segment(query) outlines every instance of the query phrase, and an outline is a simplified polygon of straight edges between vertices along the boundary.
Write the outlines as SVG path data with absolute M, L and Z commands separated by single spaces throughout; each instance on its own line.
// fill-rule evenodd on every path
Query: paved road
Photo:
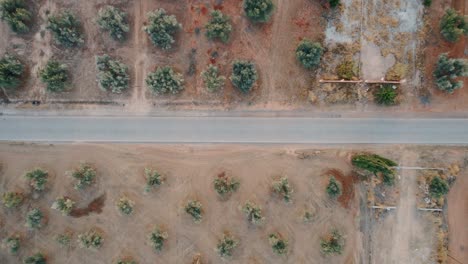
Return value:
M 447 144 L 468 144 L 468 119 L 400 119 L 314 118 L 282 118 L 225 117 L 96 117 L 60 116 L 0 116 L 0 140 L 5 141 L 66 142 L 146 142 L 173 143 L 390 143 Z

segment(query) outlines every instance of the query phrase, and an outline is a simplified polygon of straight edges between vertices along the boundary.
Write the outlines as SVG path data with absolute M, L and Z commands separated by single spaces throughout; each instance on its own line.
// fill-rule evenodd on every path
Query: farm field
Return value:
M 305 145 L 301 146 L 187 145 L 57 144 L 0 143 L 0 192 L 16 191 L 25 194 L 23 203 L 15 209 L 2 206 L 0 210 L 0 235 L 2 239 L 15 234 L 20 237 L 20 248 L 17 254 L 10 254 L 4 246 L 0 251 L 0 263 L 19 263 L 25 258 L 38 251 L 43 252 L 49 263 L 116 263 L 121 257 L 131 257 L 138 263 L 223 263 L 216 250 L 218 241 L 227 230 L 240 242 L 227 259 L 231 263 L 337 263 L 393 263 L 407 260 L 413 263 L 448 263 L 436 260 L 448 261 L 447 246 L 453 259 L 467 259 L 465 224 L 460 220 L 466 218 L 467 158 L 467 147 L 421 146 L 357 146 L 333 147 Z M 381 177 L 370 176 L 352 165 L 351 158 L 356 154 L 366 152 L 381 155 L 398 163 L 393 187 L 384 183 Z M 96 170 L 96 181 L 88 187 L 78 190 L 74 188 L 75 180 L 69 175 L 84 162 L 90 164 Z M 448 200 L 428 198 L 427 183 L 435 175 L 452 182 Z M 341 254 L 326 254 L 321 251 L 321 241 L 332 230 L 338 230 L 344 239 Z M 23 174 L 35 168 L 41 168 L 49 173 L 44 191 L 34 191 Z M 239 185 L 237 190 L 222 198 L 214 191 L 213 182 L 216 178 L 227 176 L 237 180 Z M 80 247 L 77 236 L 91 229 L 98 230 L 104 239 L 98 249 L 88 249 Z M 264 219 L 261 225 L 250 224 L 241 209 L 247 200 L 261 206 Z M 43 212 L 45 221 L 40 229 L 31 230 L 24 226 L 26 213 L 36 207 Z M 280 177 L 287 177 L 292 190 L 289 203 L 272 191 L 272 183 Z M 288 241 L 287 253 L 283 255 L 274 254 L 267 237 L 276 232 Z M 74 209 L 67 216 L 51 208 L 56 197 L 65 196 L 75 201 Z M 156 169 L 166 180 L 159 186 L 146 191 L 145 168 Z M 168 235 L 160 252 L 153 249 L 148 236 L 155 227 L 160 227 Z M 202 218 L 200 222 L 194 221 L 184 208 L 189 200 L 198 200 L 202 205 Z M 342 194 L 337 199 L 330 197 L 325 190 L 331 175 L 340 183 Z M 134 203 L 130 215 L 121 214 L 116 205 L 121 197 L 126 197 Z M 65 232 L 71 234 L 70 245 L 61 248 L 55 237 Z M 418 211 L 416 207 L 443 208 L 443 213 Z M 396 206 L 395 210 L 372 209 L 371 206 Z M 202 262 L 193 261 L 197 255 Z

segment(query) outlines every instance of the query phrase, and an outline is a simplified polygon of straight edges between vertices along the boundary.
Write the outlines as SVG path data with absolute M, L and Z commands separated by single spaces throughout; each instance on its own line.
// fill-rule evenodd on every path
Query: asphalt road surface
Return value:
M 121 142 L 186 143 L 362 143 L 402 143 L 425 144 L 468 144 L 468 119 L 446 119 L 364 118 L 316 118 L 280 117 L 276 118 L 264 117 L 139 117 L 45 116 L 0 116 L 0 141 L 62 142 Z

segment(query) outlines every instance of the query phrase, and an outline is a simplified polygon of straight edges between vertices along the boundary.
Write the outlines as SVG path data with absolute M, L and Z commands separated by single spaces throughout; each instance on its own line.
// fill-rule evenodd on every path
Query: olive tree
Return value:
M 40 168 L 38 168 L 33 170 L 29 171 L 25 174 L 25 179 L 26 177 L 29 181 L 30 186 L 31 185 L 34 190 L 39 191 L 43 191 L 48 180 L 48 172 Z
M 224 172 L 220 174 L 215 178 L 213 183 L 216 193 L 222 197 L 226 197 L 230 194 L 238 190 L 240 183 L 237 179 L 233 178 L 234 177 L 227 176 L 225 172 Z
M 23 262 L 25 264 L 45 264 L 47 263 L 46 258 L 44 254 L 40 252 L 38 252 L 24 259 Z
M 63 215 L 68 215 L 72 212 L 75 202 L 72 200 L 70 198 L 61 196 L 62 197 L 57 197 L 57 198 L 53 203 L 51 207 L 52 209 L 60 211 L 62 214 Z
M 23 77 L 24 70 L 24 66 L 19 59 L 14 56 L 6 54 L 0 59 L 0 88 L 10 89 L 17 88 L 21 82 L 21 78 Z
M 178 30 L 182 28 L 181 24 L 179 23 L 174 15 L 168 15 L 164 8 L 160 8 L 155 11 L 147 13 L 148 20 L 148 24 L 142 28 L 149 36 L 154 45 L 159 47 L 165 50 L 170 49 L 175 41 L 174 36 Z
M 277 233 L 273 233 L 268 236 L 269 243 L 272 248 L 273 252 L 279 255 L 283 255 L 287 253 L 288 249 L 288 242 L 286 239 L 282 238 L 281 234 Z
M 332 232 L 321 239 L 320 246 L 321 244 L 321 252 L 327 255 L 332 254 L 341 254 L 342 251 L 344 246 L 344 240 L 342 236 L 338 230 L 332 230 Z
M 22 0 L 2 0 L 0 3 L 0 15 L 1 19 L 8 23 L 12 31 L 19 33 L 25 33 L 29 31 L 29 25 L 32 19 L 32 15 L 27 9 L 27 4 Z
M 26 218 L 26 226 L 31 229 L 37 229 L 41 228 L 43 224 L 43 220 L 44 216 L 41 210 L 37 208 L 33 208 L 27 213 Z
M 155 169 L 145 168 L 145 173 L 146 183 L 145 192 L 149 192 L 152 188 L 156 188 L 162 185 L 165 181 L 165 177 L 164 177 Z
M 10 254 L 17 254 L 20 248 L 21 240 L 19 236 L 17 235 L 13 235 L 11 236 L 7 236 L 9 237 L 5 238 L 4 243 Z
M 65 47 L 75 47 L 80 45 L 84 43 L 83 36 L 80 29 L 81 25 L 80 21 L 69 11 L 65 11 L 65 12 L 48 17 L 48 23 L 47 28 L 51 31 L 54 38 L 57 43 Z
M 272 1 L 273 0 L 244 0 L 243 3 L 243 8 L 246 15 L 251 21 L 256 22 L 267 22 L 270 18 L 271 17 L 274 10 L 274 5 Z
M 210 40 L 214 40 L 218 39 L 225 43 L 229 41 L 230 35 L 232 31 L 232 26 L 229 17 L 218 10 L 215 10 L 211 12 L 211 17 L 206 26 L 205 25 L 206 31 L 206 35 Z
M 108 54 L 96 57 L 96 63 L 98 72 L 97 74 L 97 78 L 100 88 L 104 91 L 109 91 L 113 93 L 121 93 L 128 88 L 129 84 L 130 78 L 128 71 L 128 66 L 117 60 L 111 58 Z
M 118 201 L 116 205 L 121 214 L 128 215 L 129 215 L 133 212 L 133 208 L 135 203 L 127 197 L 126 196 L 122 196 Z
M 338 183 L 334 177 L 330 177 L 329 183 L 328 184 L 326 188 L 326 191 L 330 197 L 335 198 L 341 195 L 341 187 L 339 183 Z
M 225 85 L 226 77 L 222 75 L 219 74 L 219 70 L 217 66 L 210 64 L 205 71 L 202 72 L 201 76 L 205 84 L 206 89 L 210 92 L 215 92 L 219 90 Z
M 219 256 L 223 258 L 231 257 L 233 252 L 238 245 L 239 244 L 239 240 L 234 237 L 234 236 L 227 232 L 225 232 L 222 237 L 218 242 L 216 249 Z
M 257 73 L 255 66 L 251 61 L 238 60 L 233 62 L 232 69 L 232 74 L 230 78 L 232 84 L 242 92 L 247 94 L 251 90 L 257 79 L 258 78 Z
M 319 44 L 321 43 L 311 42 L 310 40 L 304 39 L 299 44 L 296 50 L 296 57 L 303 67 L 307 69 L 311 69 L 316 67 L 320 64 L 320 60 L 323 53 L 323 47 Z
M 126 35 L 129 31 L 129 25 L 127 21 L 127 14 L 121 10 L 113 6 L 108 5 L 100 9 L 98 13 L 98 17 L 97 22 L 101 29 L 108 31 L 113 39 L 121 41 L 125 39 Z
M 68 79 L 68 70 L 66 65 L 54 60 L 49 60 L 46 65 L 39 73 L 40 78 L 42 82 L 46 84 L 46 90 L 50 92 L 61 92 L 65 90 Z
M 82 248 L 93 249 L 98 249 L 102 246 L 103 240 L 102 234 L 98 231 L 94 229 L 92 229 L 84 233 L 78 235 L 78 241 L 80 245 Z
M 63 233 L 55 236 L 55 240 L 61 247 L 65 247 L 65 248 L 70 246 L 71 243 L 72 233 L 68 231 Z
M 293 193 L 293 189 L 289 183 L 289 181 L 287 177 L 281 177 L 280 179 L 273 181 L 272 185 L 272 189 L 274 193 L 282 197 L 285 202 L 290 202 L 291 200 L 291 194 Z
M 468 65 L 467 60 L 461 59 L 456 59 L 448 58 L 447 54 L 441 54 L 438 59 L 434 73 L 434 77 L 436 78 L 436 84 L 439 89 L 448 93 L 453 93 L 457 89 L 463 87 L 463 81 L 455 81 L 459 77 L 468 76 Z
M 161 228 L 157 227 L 150 233 L 150 237 L 149 238 L 153 248 L 157 251 L 161 251 L 164 245 L 164 243 L 168 238 L 169 237 L 167 232 L 163 231 Z
M 462 35 L 468 35 L 468 23 L 463 15 L 459 14 L 455 10 L 450 8 L 446 12 L 442 18 L 440 22 L 440 31 L 442 35 L 447 41 L 452 42 L 457 42 Z
M 199 201 L 195 200 L 189 200 L 184 208 L 186 213 L 190 215 L 194 221 L 194 222 L 198 223 L 202 221 L 203 215 L 203 210 L 202 205 Z
M 78 168 L 74 170 L 71 174 L 72 177 L 77 180 L 77 181 L 74 186 L 75 189 L 80 190 L 90 186 L 91 185 L 95 182 L 96 178 L 96 171 L 91 165 L 87 164 L 81 164 Z
M 22 203 L 24 199 L 24 195 L 20 192 L 7 192 L 2 195 L 2 201 L 5 207 L 10 208 L 14 208 L 18 207 Z
M 265 219 L 262 213 L 262 210 L 260 206 L 252 202 L 248 201 L 247 201 L 242 208 L 242 210 L 246 216 L 248 221 L 252 224 L 257 225 L 259 225 L 263 223 Z
M 148 87 L 156 95 L 172 93 L 170 94 L 176 94 L 183 90 L 184 88 L 183 84 L 184 80 L 181 74 L 174 71 L 171 67 L 166 66 L 164 67 L 158 67 L 155 71 L 150 73 L 147 77 L 145 81 Z

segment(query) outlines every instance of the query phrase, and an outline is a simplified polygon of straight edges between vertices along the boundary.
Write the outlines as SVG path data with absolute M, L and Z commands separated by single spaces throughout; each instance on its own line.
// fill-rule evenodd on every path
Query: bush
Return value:
M 160 8 L 155 11 L 147 13 L 148 19 L 148 25 L 142 28 L 149 36 L 154 45 L 159 47 L 165 50 L 170 49 L 175 41 L 174 36 L 177 31 L 183 27 L 179 23 L 174 15 L 168 15 L 164 9 Z
M 65 233 L 57 235 L 55 238 L 56 242 L 62 247 L 69 247 L 71 242 L 71 233 L 67 232 L 65 232 Z
M 100 233 L 96 230 L 93 229 L 89 231 L 78 235 L 78 241 L 81 247 L 89 249 L 99 249 L 102 245 L 103 241 L 102 234 Z
M 120 93 L 128 88 L 130 79 L 128 72 L 128 67 L 124 64 L 117 60 L 112 59 L 109 55 L 105 55 L 101 56 L 96 56 L 96 63 L 98 72 L 97 77 L 100 88 L 104 91 L 110 91 L 114 93 Z
M 232 74 L 230 78 L 234 86 L 238 88 L 241 92 L 245 93 L 249 92 L 255 83 L 258 77 L 256 72 L 255 66 L 252 62 L 248 61 L 237 60 L 233 62 Z
M 215 92 L 221 89 L 224 85 L 226 80 L 225 76 L 219 75 L 219 68 L 212 64 L 210 64 L 206 70 L 202 72 L 201 76 L 205 84 L 206 89 L 210 92 Z
M 392 160 L 387 159 L 375 154 L 359 154 L 352 157 L 352 164 L 357 167 L 371 172 L 375 174 L 380 173 L 390 175 L 394 175 L 395 171 L 392 167 L 399 165 Z
M 44 254 L 39 252 L 35 254 L 26 258 L 23 262 L 25 264 L 46 264 L 47 262 Z
M 293 190 L 289 183 L 288 179 L 287 177 L 283 177 L 273 182 L 272 185 L 273 192 L 277 194 L 278 195 L 282 196 L 285 202 L 290 202 L 291 198 L 291 194 L 293 193 Z
M 20 237 L 16 235 L 13 236 L 10 236 L 6 238 L 4 242 L 6 246 L 6 247 L 11 254 L 17 254 L 20 248 Z
M 163 231 L 159 228 L 156 228 L 150 235 L 150 241 L 152 245 L 153 248 L 157 251 L 161 251 L 164 245 L 165 240 L 167 240 L 168 236 L 167 232 Z
M 429 189 L 431 196 L 438 198 L 439 198 L 448 193 L 449 189 L 449 186 L 447 182 L 438 176 L 435 176 L 431 181 L 429 185 Z
M 26 226 L 31 229 L 38 229 L 42 227 L 43 218 L 43 214 L 39 209 L 35 208 L 29 211 L 26 216 Z
M 14 208 L 18 207 L 22 203 L 24 199 L 24 195 L 22 193 L 18 192 L 7 192 L 3 194 L 2 199 L 4 206 L 8 208 Z
M 432 3 L 432 0 L 423 0 L 423 5 L 426 7 L 430 7 Z
M 273 12 L 274 8 L 273 2 L 270 0 L 244 0 L 243 5 L 243 7 L 247 17 L 252 21 L 255 22 L 267 22 L 270 18 Z
M 311 69 L 316 67 L 320 64 L 320 60 L 323 53 L 323 49 L 321 45 L 319 43 L 315 43 L 305 39 L 300 42 L 296 50 L 296 57 L 299 62 L 307 69 Z
M 340 0 L 329 0 L 329 3 L 332 8 L 333 6 L 333 8 L 338 6 L 339 4 L 340 6 Z
M 73 14 L 68 11 L 62 13 L 48 18 L 48 23 L 47 28 L 51 31 L 54 38 L 57 43 L 65 47 L 75 47 L 80 45 L 84 43 L 83 37 L 80 31 L 81 24 L 77 18 Z
M 246 216 L 248 221 L 253 224 L 255 225 L 259 225 L 263 223 L 264 222 L 264 218 L 262 214 L 262 210 L 260 206 L 256 205 L 256 204 L 249 201 L 247 201 L 242 208 L 242 210 Z
M 229 41 L 230 34 L 232 30 L 232 26 L 230 22 L 230 18 L 218 10 L 216 10 L 211 12 L 211 17 L 207 25 L 205 26 L 206 30 L 206 34 L 209 39 L 212 40 L 218 39 L 225 43 Z
M 462 35 L 468 35 L 468 24 L 464 16 L 458 13 L 453 9 L 448 9 L 445 14 L 442 18 L 440 22 L 440 27 L 442 36 L 449 42 L 457 42 Z
M 39 74 L 42 82 L 46 84 L 47 91 L 52 92 L 61 92 L 65 90 L 65 87 L 68 80 L 68 72 L 66 64 L 61 64 L 57 61 L 53 60 L 49 60 L 45 68 L 40 71 Z
M 226 176 L 225 172 L 223 172 L 216 177 L 214 181 L 214 188 L 218 195 L 225 197 L 231 193 L 237 191 L 240 185 L 240 183 L 238 180 L 228 176 Z
M 202 218 L 203 211 L 202 208 L 202 204 L 198 201 L 194 200 L 190 200 L 185 207 L 185 212 L 191 216 L 192 216 L 193 220 L 197 223 L 201 222 Z
M 32 18 L 31 13 L 27 10 L 27 6 L 23 0 L 2 0 L 0 4 L 1 19 L 7 22 L 10 26 L 11 30 L 17 33 L 25 33 L 29 31 L 29 25 L 27 25 L 31 22 Z
M 21 78 L 24 72 L 24 66 L 16 57 L 6 54 L 0 60 L 0 88 L 10 89 L 18 87 L 21 82 Z
M 340 185 L 336 180 L 334 177 L 330 177 L 329 183 L 326 188 L 326 191 L 330 197 L 335 198 L 341 195 L 341 189 Z
M 73 209 L 75 202 L 69 198 L 65 197 L 62 196 L 57 198 L 52 205 L 51 208 L 59 211 L 63 214 L 61 215 L 69 215 Z
M 97 22 L 101 29 L 105 30 L 110 32 L 110 34 L 113 39 L 121 41 L 125 39 L 126 35 L 129 31 L 129 25 L 127 21 L 127 14 L 119 9 L 113 6 L 105 6 L 99 10 Z
M 407 65 L 401 63 L 397 63 L 389 69 L 386 74 L 385 79 L 385 80 L 390 81 L 399 81 L 405 77 L 407 70 Z
M 128 198 L 126 197 L 121 197 L 117 203 L 117 207 L 118 209 L 122 214 L 129 215 L 133 212 L 134 202 Z
M 447 54 L 441 54 L 438 59 L 434 73 L 434 77 L 436 78 L 436 84 L 440 90 L 444 91 L 448 93 L 453 93 L 453 91 L 462 87 L 463 87 L 463 81 L 456 81 L 456 78 L 468 75 L 468 64 L 466 60 L 460 59 L 452 59 L 448 58 Z
M 322 252 L 327 255 L 332 254 L 341 254 L 344 245 L 344 241 L 341 234 L 336 230 L 334 230 L 326 237 L 321 239 L 321 244 L 320 242 Z
M 116 264 L 136 264 L 138 263 L 131 258 L 124 258 L 126 259 L 122 259 L 116 262 Z
M 302 219 L 304 223 L 308 223 L 312 221 L 314 217 L 314 214 L 313 213 L 309 211 L 305 211 L 303 214 Z
M 33 170 L 26 173 L 25 176 L 30 182 L 29 184 L 33 187 L 34 190 L 38 191 L 42 191 L 46 188 L 45 187 L 46 182 L 47 184 L 48 172 L 39 168 Z
M 235 237 L 228 233 L 223 233 L 223 238 L 218 241 L 217 248 L 216 247 L 219 256 L 223 258 L 230 257 L 232 256 L 232 251 L 238 246 L 239 242 Z
M 85 188 L 91 185 L 95 182 L 96 174 L 96 170 L 93 168 L 88 164 L 83 164 L 78 168 L 72 172 L 72 177 L 77 180 L 77 183 L 75 183 L 74 188 L 78 190 L 84 189 Z
M 150 188 L 155 188 L 160 186 L 164 183 L 165 179 L 157 170 L 153 169 L 145 168 L 146 186 L 145 191 L 148 192 L 152 189 Z
M 379 89 L 377 89 L 374 93 L 374 97 L 377 104 L 382 105 L 388 106 L 395 105 L 398 94 L 396 90 L 396 86 L 395 85 L 387 84 L 383 84 L 385 85 L 380 85 Z
M 181 74 L 174 71 L 171 67 L 166 66 L 164 67 L 158 67 L 155 72 L 150 73 L 145 80 L 148 87 L 153 93 L 157 95 L 162 94 L 168 94 L 166 93 L 176 94 L 184 89 L 183 84 L 184 80 Z
M 273 233 L 269 235 L 269 242 L 273 250 L 273 252 L 279 255 L 283 255 L 287 253 L 288 243 L 288 241 L 282 238 L 280 234 L 278 233 Z
M 337 68 L 337 74 L 339 77 L 340 78 L 346 80 L 352 80 L 355 76 L 354 68 L 355 66 L 353 61 L 347 60 L 338 65 Z

